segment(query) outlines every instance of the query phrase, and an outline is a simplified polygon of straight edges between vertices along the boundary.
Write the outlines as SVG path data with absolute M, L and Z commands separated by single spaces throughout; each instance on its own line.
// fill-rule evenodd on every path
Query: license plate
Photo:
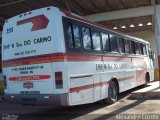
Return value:
M 20 91 L 20 94 L 40 94 L 40 91 Z
M 28 89 L 33 88 L 33 83 L 23 83 L 23 87 Z

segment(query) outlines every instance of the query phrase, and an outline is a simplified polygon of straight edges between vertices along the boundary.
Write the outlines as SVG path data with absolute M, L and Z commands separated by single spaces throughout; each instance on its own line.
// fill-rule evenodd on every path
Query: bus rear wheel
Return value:
M 115 82 L 114 81 L 110 81 L 108 89 L 108 98 L 105 99 L 105 103 L 107 103 L 112 104 L 116 102 L 118 97 L 118 88 Z
M 147 87 L 147 83 L 151 82 L 150 81 L 150 77 L 149 73 L 146 73 L 145 79 L 145 83 L 141 86 L 146 87 Z
M 145 77 L 146 83 L 150 82 L 150 77 L 149 73 L 146 73 L 146 79 Z

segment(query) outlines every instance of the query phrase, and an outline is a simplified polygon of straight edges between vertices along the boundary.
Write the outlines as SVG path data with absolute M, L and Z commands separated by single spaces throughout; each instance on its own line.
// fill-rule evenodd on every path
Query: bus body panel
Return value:
M 3 53 L 2 60 L 6 60 L 20 58 L 26 57 L 35 56 L 46 54 L 56 53 L 61 52 L 65 52 L 63 39 L 64 39 L 61 33 L 63 30 L 61 24 L 62 26 L 62 19 L 58 9 L 54 7 L 50 7 L 50 10 L 47 10 L 47 8 L 40 9 L 32 11 L 30 15 L 29 12 L 26 13 L 27 15 L 22 14 L 22 17 L 18 16 L 14 17 L 10 19 L 4 24 L 2 36 L 3 36 L 3 47 L 2 51 Z M 6 32 L 10 29 L 8 28 L 13 28 L 12 32 Z M 23 21 L 27 21 L 28 22 L 23 22 Z M 27 50 L 32 49 L 29 51 Z M 17 23 L 20 22 L 19 24 Z M 36 51 L 31 51 L 34 50 Z
M 93 94 L 93 87 L 88 87 L 93 85 L 93 76 L 88 77 L 78 78 L 77 78 L 69 80 L 71 81 L 70 85 L 71 83 L 70 88 L 71 86 L 69 96 L 70 105 L 74 105 L 83 104 L 90 103 L 94 102 L 93 97 L 94 97 Z M 87 90 L 85 87 L 87 87 L 88 86 Z M 84 81 L 86 82 L 81 82 Z
M 103 57 L 103 62 L 102 59 L 89 61 L 88 58 L 89 60 L 90 55 L 88 55 L 86 62 L 83 58 L 83 62 L 79 61 L 75 62 L 68 62 L 68 66 L 70 78 L 70 88 L 71 90 L 69 96 L 71 105 L 74 105 L 83 104 L 95 102 L 108 97 L 108 88 L 109 82 L 113 77 L 117 78 L 119 83 L 120 89 L 119 91 L 122 92 L 131 88 L 136 87 L 136 85 L 135 81 L 136 77 L 134 77 L 136 74 L 136 70 L 132 65 L 131 58 L 127 58 L 115 57 L 114 56 L 110 57 Z M 97 54 L 97 57 L 101 58 L 101 56 Z M 115 59 L 114 63 L 113 60 L 110 59 Z M 117 61 L 120 60 L 121 58 L 121 61 Z M 116 70 L 116 71 L 113 70 L 117 69 Z M 80 59 L 78 56 L 77 57 Z
M 53 80 L 54 79 L 52 73 L 51 63 L 46 63 L 42 64 L 38 64 L 26 65 L 19 67 L 21 66 L 16 66 L 7 68 L 8 86 L 8 92 L 14 94 L 18 93 L 21 94 L 26 94 L 32 91 L 33 93 L 31 94 L 36 94 L 36 92 L 40 92 L 37 94 L 53 94 L 54 89 L 53 88 L 54 83 Z M 26 70 L 21 70 L 24 69 Z M 43 74 L 42 72 L 43 69 Z M 33 74 L 34 72 L 34 76 Z M 27 73 L 28 72 L 30 73 Z

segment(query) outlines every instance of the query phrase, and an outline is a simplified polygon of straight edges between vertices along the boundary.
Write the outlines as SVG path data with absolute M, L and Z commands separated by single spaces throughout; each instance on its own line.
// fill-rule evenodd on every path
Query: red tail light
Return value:
M 3 76 L 4 84 L 4 89 L 7 89 L 7 80 L 5 75 Z
M 60 89 L 63 88 L 63 79 L 62 72 L 55 72 L 55 81 L 56 89 Z

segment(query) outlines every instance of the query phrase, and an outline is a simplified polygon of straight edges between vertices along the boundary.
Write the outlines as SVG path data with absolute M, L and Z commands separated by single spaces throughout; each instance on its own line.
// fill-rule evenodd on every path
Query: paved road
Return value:
M 141 114 L 139 115 L 146 114 L 160 114 L 160 101 L 158 100 L 144 100 L 146 99 L 140 100 L 132 100 L 129 98 L 130 94 L 133 90 L 131 90 L 124 93 L 120 94 L 120 100 L 116 103 L 112 105 L 108 105 L 101 103 L 96 103 L 84 105 L 69 107 L 57 107 L 51 106 L 53 107 L 45 106 L 37 106 L 39 107 L 33 106 L 25 106 L 7 103 L 5 102 L 1 102 L 0 105 L 0 112 L 3 116 L 4 117 L 8 116 L 11 117 L 18 117 L 18 120 L 66 120 L 71 120 L 69 119 L 78 120 L 96 120 L 111 119 L 115 119 L 117 114 Z M 121 120 L 121 118 L 117 118 L 117 120 Z M 16 116 L 11 116 L 11 115 L 15 115 Z M 156 116 L 159 117 L 160 120 L 160 116 Z

